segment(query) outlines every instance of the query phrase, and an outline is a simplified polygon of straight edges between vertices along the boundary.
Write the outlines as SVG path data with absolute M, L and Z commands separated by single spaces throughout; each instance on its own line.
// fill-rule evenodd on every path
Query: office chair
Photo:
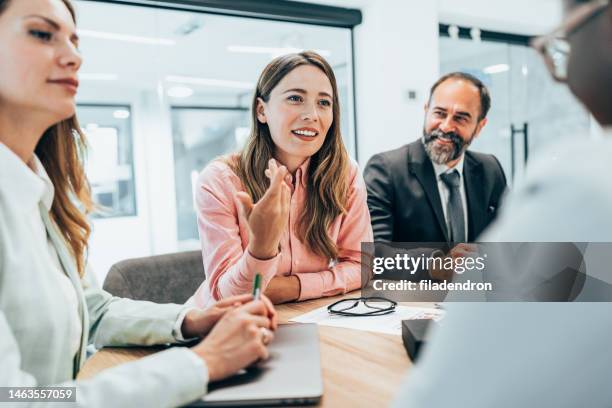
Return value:
M 184 303 L 197 289 L 205 279 L 204 270 L 201 251 L 189 251 L 120 261 L 112 266 L 103 284 L 103 289 L 116 296 L 138 300 L 146 300 L 158 303 Z

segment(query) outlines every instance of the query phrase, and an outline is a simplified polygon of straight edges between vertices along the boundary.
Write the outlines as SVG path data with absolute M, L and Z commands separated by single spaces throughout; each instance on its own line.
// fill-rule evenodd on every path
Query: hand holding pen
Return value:
M 262 299 L 261 286 L 261 274 L 257 273 L 254 278 L 253 291 L 253 298 L 254 302 L 258 302 Z M 273 339 L 273 335 L 271 331 L 265 327 L 261 327 L 260 330 L 262 337 L 261 342 L 266 345 Z M 263 298 L 267 299 L 266 297 Z
M 239 370 L 259 360 L 265 360 L 269 356 L 267 345 L 274 337 L 273 331 L 278 327 L 277 315 L 273 305 L 267 297 L 261 293 L 261 274 L 255 277 L 253 294 L 249 294 L 228 298 L 217 303 L 222 304 L 222 308 L 226 309 L 223 315 L 202 342 L 191 349 L 206 362 L 209 379 L 213 381 L 225 378 Z

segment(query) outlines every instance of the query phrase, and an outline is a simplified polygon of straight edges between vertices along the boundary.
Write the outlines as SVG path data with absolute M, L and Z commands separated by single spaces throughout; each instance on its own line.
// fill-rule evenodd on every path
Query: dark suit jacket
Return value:
M 375 155 L 369 161 L 364 172 L 368 195 L 368 203 L 375 242 L 448 242 L 448 235 L 433 166 L 420 139 L 400 148 Z M 464 162 L 464 178 L 467 202 L 468 222 L 468 241 L 473 242 L 494 219 L 501 203 L 501 199 L 507 185 L 505 175 L 497 159 L 492 155 L 466 151 Z

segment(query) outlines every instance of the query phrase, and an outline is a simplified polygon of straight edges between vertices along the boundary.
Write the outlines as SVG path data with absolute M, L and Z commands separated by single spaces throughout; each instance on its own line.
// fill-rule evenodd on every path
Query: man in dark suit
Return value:
M 494 220 L 506 187 L 506 179 L 499 161 L 492 155 L 466 151 L 471 142 L 477 137 L 487 121 L 486 116 L 490 106 L 489 92 L 480 80 L 468 74 L 460 73 L 451 73 L 440 78 L 431 89 L 429 101 L 425 107 L 425 121 L 423 135 L 421 139 L 394 150 L 375 155 L 369 161 L 364 172 L 368 193 L 368 203 L 376 242 L 442 242 L 449 243 L 472 242 Z

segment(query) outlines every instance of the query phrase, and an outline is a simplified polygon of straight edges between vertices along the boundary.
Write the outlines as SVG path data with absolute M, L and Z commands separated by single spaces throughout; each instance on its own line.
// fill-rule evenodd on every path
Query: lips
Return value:
M 307 141 L 314 140 L 319 133 L 316 129 L 312 128 L 308 128 L 304 127 L 306 128 L 302 128 L 291 130 L 291 133 L 298 138 L 302 140 Z
M 48 80 L 48 82 L 54 84 L 61 85 L 75 92 L 78 88 L 79 84 L 79 81 L 73 78 L 64 78 L 60 79 Z
M 448 139 L 450 138 L 443 137 L 439 137 L 434 140 L 438 142 L 438 143 L 449 144 L 453 144 L 452 140 Z

